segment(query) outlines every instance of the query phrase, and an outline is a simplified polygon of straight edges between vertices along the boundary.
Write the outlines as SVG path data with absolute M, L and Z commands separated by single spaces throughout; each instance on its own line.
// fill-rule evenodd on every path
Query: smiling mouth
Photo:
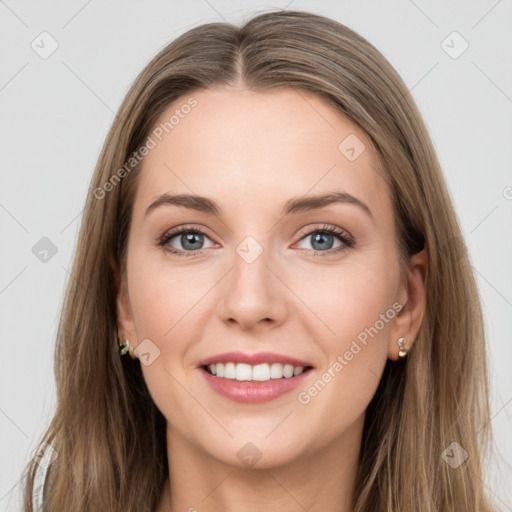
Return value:
M 290 379 L 298 376 L 311 370 L 312 366 L 294 366 L 290 364 L 272 363 L 273 364 L 266 363 L 254 365 L 243 363 L 226 362 L 207 365 L 200 367 L 209 374 L 218 378 L 222 379 L 251 382 L 267 382 L 273 380 Z

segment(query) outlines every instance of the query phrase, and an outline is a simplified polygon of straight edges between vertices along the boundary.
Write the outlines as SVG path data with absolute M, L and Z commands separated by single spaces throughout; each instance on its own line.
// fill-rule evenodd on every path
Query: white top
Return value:
M 39 462 L 39 466 L 35 476 L 33 492 L 33 498 L 34 512 L 44 512 L 43 507 L 43 494 L 44 484 L 46 479 L 48 467 L 45 463 L 45 459 L 44 458 Z

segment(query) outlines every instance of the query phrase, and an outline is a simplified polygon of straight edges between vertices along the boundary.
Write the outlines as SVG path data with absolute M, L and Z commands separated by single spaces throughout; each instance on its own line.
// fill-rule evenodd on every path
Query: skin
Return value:
M 148 366 L 140 364 L 152 398 L 166 419 L 170 480 L 166 483 L 157 511 L 347 511 L 351 510 L 365 411 L 374 394 L 387 359 L 398 359 L 397 337 L 405 337 L 410 348 L 417 334 L 424 314 L 426 259 L 424 251 L 412 257 L 404 281 L 400 277 L 392 201 L 376 156 L 365 134 L 327 103 L 312 94 L 283 89 L 277 92 L 255 93 L 243 88 L 218 87 L 193 93 L 198 104 L 145 158 L 135 199 L 128 245 L 127 274 L 121 279 L 117 297 L 119 330 L 135 346 L 148 337 L 161 353 Z M 299 388 L 262 404 L 237 403 L 219 395 L 209 387 L 197 366 L 202 359 L 234 349 L 249 353 L 271 351 L 308 361 L 314 367 Z M 298 394 L 309 389 L 348 350 L 358 334 L 374 324 L 395 302 L 404 307 L 336 375 L 308 404 L 299 403 Z M 281 207 L 290 198 L 332 191 L 348 192 L 369 206 L 372 217 L 355 204 L 333 204 L 321 209 L 280 216 Z M 165 251 L 157 241 L 172 228 L 183 224 L 195 226 L 205 234 L 194 247 L 203 246 L 196 255 L 180 257 Z M 170 204 L 157 208 L 145 217 L 144 212 L 160 193 L 206 195 L 223 209 L 221 218 Z M 341 228 L 355 239 L 354 246 L 332 255 L 326 253 L 344 244 L 333 234 L 320 249 L 313 240 L 324 224 Z M 349 161 L 337 148 L 349 134 L 355 134 L 367 148 L 355 161 Z M 235 250 L 246 236 L 253 236 L 264 252 L 249 264 Z M 236 455 L 250 441 L 262 456 L 252 468 Z M 188 96 L 168 107 L 156 124 L 166 121 Z M 166 244 L 186 253 L 180 234 Z

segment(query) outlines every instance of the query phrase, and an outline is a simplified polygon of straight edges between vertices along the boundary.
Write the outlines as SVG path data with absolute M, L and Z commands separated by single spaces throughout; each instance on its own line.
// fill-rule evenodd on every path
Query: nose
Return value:
M 284 322 L 288 313 L 288 305 L 287 290 L 283 278 L 267 256 L 267 252 L 263 251 L 256 259 L 245 258 L 243 253 L 235 253 L 231 270 L 222 282 L 220 290 L 221 298 L 218 304 L 218 312 L 222 321 L 237 325 L 244 330 L 258 329 L 263 330 L 275 328 Z

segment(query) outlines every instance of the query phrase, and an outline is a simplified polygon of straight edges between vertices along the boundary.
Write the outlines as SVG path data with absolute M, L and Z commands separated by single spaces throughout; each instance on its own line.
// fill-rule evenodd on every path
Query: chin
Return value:
M 262 469 L 266 470 L 285 466 L 301 458 L 304 454 L 302 450 L 301 441 L 297 440 L 295 442 L 289 438 L 284 442 L 280 439 L 275 439 L 271 441 L 268 439 L 261 439 L 261 434 L 251 440 L 251 436 L 236 437 L 222 444 L 216 444 L 215 450 L 212 450 L 212 444 L 208 444 L 208 454 L 217 461 L 222 464 L 241 469 L 257 470 Z

